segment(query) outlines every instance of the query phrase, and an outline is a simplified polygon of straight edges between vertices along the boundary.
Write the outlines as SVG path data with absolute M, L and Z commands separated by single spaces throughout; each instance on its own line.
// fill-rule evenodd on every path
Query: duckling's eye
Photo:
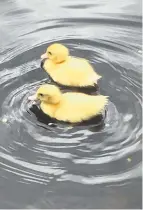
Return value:
M 43 97 L 44 95 L 40 93 L 39 96 Z
M 52 55 L 51 51 L 50 53 L 49 51 L 48 54 Z

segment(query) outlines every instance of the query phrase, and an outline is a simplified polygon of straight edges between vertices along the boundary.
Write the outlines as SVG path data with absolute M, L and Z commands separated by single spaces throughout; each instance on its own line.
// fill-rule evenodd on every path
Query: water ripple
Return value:
M 62 1 L 62 4 L 58 1 L 54 8 L 50 8 L 54 15 L 56 12 L 56 8 L 60 9 L 60 13 L 58 17 L 47 13 L 43 18 L 39 18 L 39 15 L 44 13 L 46 5 L 49 5 L 46 0 L 45 5 L 41 5 L 41 1 L 38 0 L 34 2 L 29 2 L 27 7 L 27 1 L 16 1 L 16 10 L 11 1 L 11 8 L 3 11 L 1 26 L 5 23 L 8 26 L 6 30 L 7 34 L 0 50 L 0 92 L 1 96 L 0 129 L 1 134 L 0 147 L 0 165 L 1 169 L 0 176 L 5 180 L 11 180 L 15 183 L 21 183 L 25 185 L 37 184 L 41 186 L 51 186 L 53 179 L 55 184 L 64 183 L 76 183 L 88 186 L 101 185 L 112 185 L 121 184 L 141 177 L 141 141 L 142 129 L 141 116 L 142 112 L 141 71 L 141 17 L 137 14 L 130 15 L 126 14 L 122 14 L 122 9 L 111 0 L 107 5 L 105 1 L 96 2 L 96 4 L 91 0 L 88 4 L 84 1 L 77 1 L 80 3 Z M 27 99 L 41 84 L 49 81 L 46 73 L 40 69 L 40 56 L 47 46 L 55 41 L 59 41 L 69 47 L 72 55 L 83 57 L 89 60 L 94 67 L 103 77 L 100 83 L 101 93 L 105 95 L 109 95 L 109 102 L 106 119 L 103 125 L 74 126 L 57 123 L 44 124 L 43 122 L 38 121 L 34 114 L 30 111 L 31 103 Z M 7 20 L 11 17 L 20 18 L 14 20 L 12 27 Z M 116 10 L 111 13 L 106 13 L 111 5 Z M 81 14 L 72 17 L 73 9 Z M 128 1 L 122 1 L 122 7 L 126 7 Z M 87 17 L 83 16 L 83 9 L 87 11 Z M 99 9 L 103 12 L 92 15 Z M 15 23 L 15 30 L 10 31 Z M 28 19 L 31 26 L 27 27 Z M 69 14 L 63 12 L 69 10 Z

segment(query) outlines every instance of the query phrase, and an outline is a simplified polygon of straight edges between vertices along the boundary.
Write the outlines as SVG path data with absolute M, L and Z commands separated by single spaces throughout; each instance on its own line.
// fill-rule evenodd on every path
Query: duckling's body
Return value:
M 85 59 L 81 59 L 72 57 L 68 57 L 68 58 L 65 62 L 57 64 L 55 64 L 50 60 L 47 59 L 44 64 L 43 67 L 45 70 L 55 82 L 59 83 L 66 86 L 81 87 L 90 86 L 94 86 L 94 84 L 97 84 L 97 80 L 102 77 L 100 76 L 96 73 L 94 71 L 90 64 Z
M 59 84 L 66 86 L 75 87 L 83 87 L 94 86 L 101 77 L 100 75 L 96 73 L 88 61 L 82 58 L 77 58 L 70 56 L 69 57 L 69 52 L 67 48 L 64 46 L 60 44 L 53 44 L 48 48 L 46 53 L 40 57 L 44 58 L 48 58 L 50 59 L 46 59 L 43 63 L 42 66 L 52 79 L 54 81 Z
M 62 98 L 60 103 L 55 105 L 51 104 L 48 104 L 44 102 L 42 102 L 40 106 L 43 112 L 48 115 L 52 118 L 56 118 L 57 120 L 64 121 L 69 121 L 73 123 L 80 122 L 87 120 L 101 113 L 103 110 L 105 106 L 105 102 L 107 98 L 108 97 L 100 95 L 98 96 L 91 96 L 81 93 L 66 93 L 62 95 Z
M 57 87 L 53 85 L 43 85 L 38 89 L 37 94 L 37 98 L 41 99 L 41 103 L 40 105 L 41 109 L 44 113 L 52 118 L 56 119 L 60 121 L 75 123 L 77 123 L 88 120 L 100 114 L 104 109 L 108 102 L 107 96 L 100 95 L 96 96 L 93 96 L 82 93 L 70 93 L 72 92 L 62 94 L 58 87 Z

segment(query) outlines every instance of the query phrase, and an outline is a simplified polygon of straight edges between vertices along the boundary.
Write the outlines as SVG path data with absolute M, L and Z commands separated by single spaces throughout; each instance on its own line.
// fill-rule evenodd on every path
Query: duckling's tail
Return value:
M 99 81 L 102 77 L 102 76 L 96 73 L 92 79 L 95 84 L 99 83 L 98 82 L 98 79 Z
M 109 99 L 108 101 L 109 96 L 97 95 L 98 96 L 94 96 L 96 97 L 95 100 L 96 100 L 95 103 L 95 110 L 96 108 L 95 112 L 97 115 L 103 113 L 103 111 L 104 111 L 106 106 L 107 106 Z

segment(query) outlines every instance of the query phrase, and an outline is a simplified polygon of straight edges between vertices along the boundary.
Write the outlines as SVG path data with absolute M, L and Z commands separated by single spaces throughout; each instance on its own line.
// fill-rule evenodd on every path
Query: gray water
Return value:
M 142 54 L 141 47 L 141 0 L 122 0 L 118 1 L 112 0 L 57 0 L 53 1 L 29 0 L 0 0 L 0 7 L 0 129 L 0 208 L 80 208 L 126 209 L 141 208 L 141 163 L 142 129 L 141 116 L 142 112 L 141 95 L 141 58 Z M 64 44 L 69 48 L 72 55 L 88 59 L 93 66 L 103 77 L 99 84 L 101 89 L 101 93 L 109 96 L 108 110 L 104 125 L 97 129 L 96 125 L 72 127 L 68 125 L 54 124 L 47 125 L 37 120 L 34 114 L 30 112 L 30 104 L 26 98 L 41 84 L 49 77 L 40 67 L 40 55 L 44 52 L 48 45 L 56 41 Z

